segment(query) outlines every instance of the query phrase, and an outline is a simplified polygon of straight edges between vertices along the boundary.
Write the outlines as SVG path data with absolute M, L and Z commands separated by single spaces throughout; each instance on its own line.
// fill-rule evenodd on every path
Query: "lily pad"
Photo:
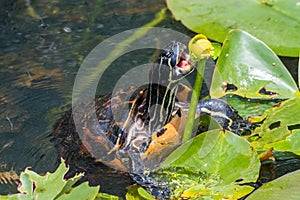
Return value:
M 296 154 L 300 155 L 300 129 L 296 130 L 292 130 L 290 135 L 284 140 L 283 140 L 269 144 L 265 145 L 265 148 L 270 148 L 272 147 L 278 151 L 287 151 L 292 152 Z
M 133 186 L 129 186 L 128 191 L 126 194 L 126 200 L 155 200 L 155 197 L 154 197 L 150 194 L 144 189 L 141 187 L 137 185 L 131 185 Z
M 278 55 L 299 57 L 300 41 L 300 36 L 299 32 L 300 28 L 300 8 L 298 0 L 291 0 L 287 1 L 283 0 L 261 0 L 257 1 L 249 0 L 228 0 L 224 1 L 214 0 L 209 1 L 201 0 L 192 0 L 188 1 L 176 0 L 167 0 L 168 7 L 177 20 L 180 20 L 188 28 L 195 32 L 205 34 L 207 37 L 216 41 L 223 42 L 228 32 L 232 29 L 239 29 L 244 30 L 257 37 L 270 46 Z
M 24 172 L 21 173 L 21 179 L 22 183 L 20 189 L 19 187 L 19 191 L 23 194 L 16 194 L 23 198 L 26 196 L 34 198 L 32 199 L 41 198 L 50 199 L 62 195 L 65 191 L 69 191 L 70 190 L 72 185 L 81 178 L 82 174 L 80 174 L 76 176 L 68 181 L 64 180 L 63 178 L 64 174 L 68 171 L 68 168 L 63 163 L 57 168 L 56 172 L 52 173 L 46 173 L 46 175 L 42 176 L 39 175 L 35 172 L 27 168 Z
M 238 198 L 247 194 L 253 190 L 253 188 L 249 186 L 241 186 L 242 183 L 255 182 L 258 176 L 260 164 L 257 154 L 252 149 L 248 141 L 230 132 L 226 132 L 217 130 L 212 130 L 199 135 L 185 143 L 174 151 L 162 164 L 159 173 L 165 169 L 172 169 L 177 168 L 172 175 L 169 175 L 169 180 L 173 185 L 176 180 L 187 184 L 182 184 L 177 187 L 182 190 L 175 193 L 185 198 L 206 197 L 212 199 L 228 198 L 231 197 Z M 182 178 L 184 174 L 186 174 L 186 179 Z M 194 176 L 193 174 L 203 174 Z M 197 183 L 194 178 L 198 179 Z
M 92 187 L 88 185 L 88 182 L 83 183 L 75 187 L 74 188 L 74 184 L 81 178 L 82 178 L 83 174 L 79 174 L 67 180 L 64 179 L 64 175 L 67 173 L 68 169 L 65 165 L 63 159 L 62 162 L 54 173 L 46 173 L 46 175 L 39 175 L 35 172 L 27 168 L 23 173 L 22 171 L 20 178 L 21 184 L 18 189 L 20 193 L 5 196 L 0 194 L 0 199 L 19 199 L 23 200 L 36 199 L 55 199 L 59 200 L 76 199 L 119 199 L 119 197 L 107 194 L 98 193 L 100 186 Z
M 269 109 L 264 113 L 265 118 L 263 124 L 254 131 L 254 134 L 259 136 L 258 138 L 250 143 L 255 147 L 256 150 L 265 150 L 274 147 L 275 150 L 291 151 L 295 153 L 299 153 L 299 142 L 300 120 L 300 93 L 297 92 L 294 98 L 285 101 L 276 106 Z
M 220 179 L 219 179 L 218 175 L 214 175 L 203 172 L 198 169 L 189 167 L 167 167 L 156 171 L 155 173 L 151 174 L 151 178 L 158 181 L 168 183 L 168 186 L 172 192 L 171 199 L 185 198 L 191 198 L 203 196 L 214 198 L 221 197 L 225 196 L 220 193 L 216 193 L 209 188 L 212 186 L 218 185 Z
M 268 200 L 281 199 L 298 200 L 300 195 L 300 189 L 299 191 L 300 183 L 299 181 L 300 177 L 300 170 L 297 170 L 297 171 L 287 174 L 264 185 L 259 188 L 255 191 L 249 196 L 248 195 L 247 200 L 254 200 L 261 199 Z
M 298 90 L 297 85 L 288 71 L 277 56 L 262 42 L 244 31 L 234 30 L 229 33 L 223 45 L 222 51 L 217 63 L 213 76 L 210 92 L 212 97 L 217 98 L 230 94 L 234 94 L 246 98 L 272 99 L 276 98 L 281 99 L 293 97 L 293 94 Z
M 83 199 L 91 200 L 95 199 L 99 189 L 99 187 L 90 187 L 88 184 L 88 182 L 85 182 L 72 189 L 70 193 L 68 192 L 63 193 L 57 200 L 66 200 Z

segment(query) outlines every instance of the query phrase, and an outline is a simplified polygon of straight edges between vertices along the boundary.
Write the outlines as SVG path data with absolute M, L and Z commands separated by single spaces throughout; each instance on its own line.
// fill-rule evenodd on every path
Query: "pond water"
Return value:
M 59 119 L 63 113 L 71 108 L 71 97 L 73 84 L 78 70 L 82 61 L 95 46 L 105 39 L 126 30 L 140 27 L 152 20 L 156 12 L 165 7 L 164 1 L 144 1 L 132 0 L 126 1 L 118 0 L 108 1 L 100 0 L 84 1 L 80 0 L 64 1 L 47 1 L 10 0 L 1 2 L 0 29 L 0 122 L 0 172 L 14 170 L 17 174 L 29 166 L 37 172 L 53 171 L 57 166 L 57 153 L 48 137 L 52 130 L 55 121 Z M 134 64 L 148 62 L 151 54 L 146 52 L 144 56 L 127 55 L 114 65 L 123 65 L 117 70 L 107 73 L 101 84 L 100 92 L 111 91 L 118 78 Z M 188 33 L 189 31 L 168 16 L 159 26 L 170 28 Z M 16 184 L 0 184 L 0 193 L 16 192 Z
M 116 34 L 126 30 L 143 26 L 154 18 L 155 13 L 166 6 L 163 0 L 148 1 L 144 0 L 88 0 L 55 1 L 45 0 L 36 1 L 24 0 L 9 0 L 0 2 L 0 96 L 0 172 L 12 170 L 19 173 L 29 166 L 34 170 L 42 173 L 54 170 L 57 166 L 57 153 L 48 136 L 51 132 L 54 124 L 66 110 L 71 109 L 71 97 L 73 85 L 76 75 L 82 61 L 95 46 L 105 39 Z M 122 65 L 122 69 L 108 72 L 102 81 L 98 93 L 104 93 L 112 90 L 114 85 L 121 75 L 133 66 L 149 61 L 152 53 L 145 51 L 140 57 L 130 53 L 114 63 L 114 65 Z M 179 31 L 190 36 L 194 34 L 172 18 L 169 12 L 167 17 L 157 26 Z M 283 58 L 295 78 L 297 76 L 297 59 Z M 0 194 L 16 192 L 16 184 L 0 184 Z

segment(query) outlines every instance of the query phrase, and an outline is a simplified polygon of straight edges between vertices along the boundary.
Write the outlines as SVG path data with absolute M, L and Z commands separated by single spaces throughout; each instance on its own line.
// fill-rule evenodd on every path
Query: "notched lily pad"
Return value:
M 300 128 L 299 128 L 295 130 L 292 130 L 290 135 L 285 138 L 287 139 L 283 140 L 269 144 L 267 144 L 266 143 L 265 148 L 272 147 L 278 151 L 287 151 L 292 152 L 296 154 L 300 155 Z
M 296 84 L 292 77 L 275 53 L 262 42 L 256 38 L 245 32 L 238 30 L 233 30 L 228 35 L 223 45 L 223 49 L 217 62 L 212 81 L 210 92 L 211 96 L 215 98 L 219 98 L 226 95 L 234 94 L 245 98 L 268 99 L 280 99 L 291 98 L 298 89 Z
M 265 118 L 261 126 L 254 130 L 254 134 L 259 135 L 259 137 L 250 143 L 258 150 L 265 150 L 274 147 L 274 150 L 279 151 L 290 151 L 299 154 L 300 152 L 300 133 L 299 135 L 300 129 L 300 94 L 298 91 L 294 98 L 289 100 L 284 101 L 274 106 L 267 110 L 264 114 Z
M 107 194 L 98 193 L 100 186 L 94 187 L 89 186 L 87 181 L 75 187 L 74 185 L 84 174 L 79 174 L 67 180 L 64 179 L 64 175 L 67 173 L 68 169 L 65 165 L 63 159 L 61 163 L 55 172 L 51 173 L 48 172 L 44 175 L 39 175 L 35 172 L 28 169 L 21 173 L 20 179 L 21 183 L 18 189 L 19 193 L 5 196 L 0 195 L 0 199 L 25 199 L 23 200 L 32 199 L 55 199 L 59 200 L 76 199 L 119 199 L 119 197 Z

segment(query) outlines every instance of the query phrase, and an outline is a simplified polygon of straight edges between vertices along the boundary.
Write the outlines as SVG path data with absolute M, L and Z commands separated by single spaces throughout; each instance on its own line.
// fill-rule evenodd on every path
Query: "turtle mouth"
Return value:
M 195 67 L 195 62 L 192 61 L 190 55 L 184 51 L 186 49 L 183 49 L 180 55 L 178 64 L 177 65 L 178 68 L 182 75 L 184 75 L 188 74 L 193 71 L 193 70 Z

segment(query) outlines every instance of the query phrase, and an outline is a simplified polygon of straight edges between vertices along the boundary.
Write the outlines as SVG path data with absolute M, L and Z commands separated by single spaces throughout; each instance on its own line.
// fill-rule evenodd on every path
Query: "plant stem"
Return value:
M 198 61 L 198 65 L 196 69 L 197 70 L 196 77 L 193 89 L 188 115 L 186 124 L 183 137 L 183 143 L 193 137 L 193 130 L 195 118 L 196 108 L 198 103 L 201 90 L 202 86 L 204 72 L 206 61 L 206 59 L 202 59 Z

